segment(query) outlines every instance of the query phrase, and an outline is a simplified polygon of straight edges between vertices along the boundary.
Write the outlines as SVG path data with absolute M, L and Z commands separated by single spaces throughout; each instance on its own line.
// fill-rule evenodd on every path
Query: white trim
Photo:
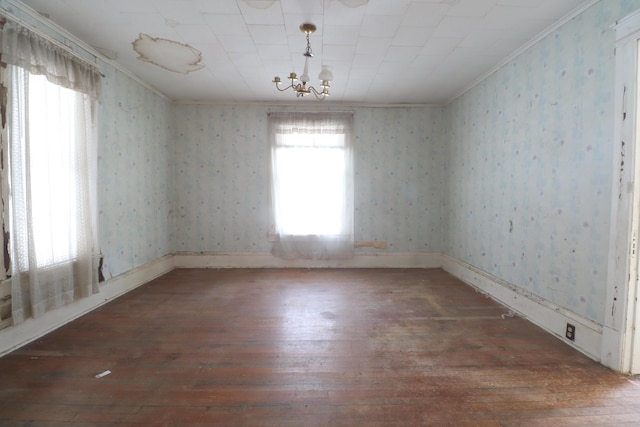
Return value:
M 490 274 L 448 255 L 443 255 L 443 269 L 457 278 L 482 292 L 558 338 L 596 361 L 600 361 L 601 347 L 603 329 L 601 325 L 568 310 L 558 306 L 549 301 L 506 282 Z M 565 338 L 566 326 L 567 322 L 573 324 L 576 328 L 575 342 Z
M 637 52 L 640 35 L 640 14 L 636 12 L 621 19 L 612 27 L 616 30 L 615 65 L 613 149 L 611 212 L 608 266 L 601 359 L 603 365 L 624 373 L 637 373 L 640 369 L 639 363 L 634 363 L 634 334 L 637 342 L 639 332 L 634 332 L 634 312 L 636 307 L 637 271 L 637 260 L 634 240 L 631 235 L 638 235 L 637 225 L 633 220 L 633 207 L 638 201 L 638 184 L 636 175 L 638 172 L 636 132 L 638 110 L 636 97 L 637 91 Z M 640 356 L 640 349 L 635 354 L 636 361 Z
M 173 256 L 167 255 L 121 275 L 109 280 L 100 286 L 100 292 L 89 297 L 74 302 L 59 309 L 48 312 L 37 318 L 31 318 L 17 325 L 0 330 L 0 356 L 10 352 L 39 338 L 48 333 L 95 309 L 128 292 L 174 269 Z
M 600 1 L 601 0 L 592 0 L 579 6 L 545 29 L 533 38 L 517 49 L 481 76 L 475 80 L 469 85 L 455 95 L 448 101 L 444 105 L 450 104 L 458 98 L 481 83 L 517 57 L 528 50 L 555 31 Z
M 350 259 L 334 260 L 290 260 L 278 258 L 268 253 L 236 253 L 198 252 L 177 252 L 175 256 L 175 268 L 439 268 L 442 264 L 442 254 L 437 252 L 427 253 L 391 253 L 364 255 L 357 255 Z
M 640 10 L 639 10 L 618 20 L 611 28 L 615 30 L 616 36 L 616 44 L 619 44 L 623 42 L 626 42 L 628 38 L 633 38 L 638 39 L 638 33 L 640 30 Z
M 336 101 L 323 101 L 319 104 L 314 104 L 297 101 L 244 101 L 222 100 L 176 100 L 172 102 L 177 105 L 232 106 L 236 105 L 247 106 L 289 107 L 304 108 L 318 108 L 318 109 L 334 107 L 348 107 L 371 108 L 420 108 L 431 107 L 442 108 L 447 105 L 443 103 L 372 103 Z

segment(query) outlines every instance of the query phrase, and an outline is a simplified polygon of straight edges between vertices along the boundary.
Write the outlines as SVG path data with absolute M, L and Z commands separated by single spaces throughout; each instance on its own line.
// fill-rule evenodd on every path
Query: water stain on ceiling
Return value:
M 200 51 L 186 44 L 161 38 L 155 38 L 146 34 L 140 33 L 139 38 L 132 42 L 133 48 L 139 55 L 136 59 L 154 64 L 169 71 L 186 74 L 200 69 L 205 66 L 200 63 L 202 59 L 202 55 Z

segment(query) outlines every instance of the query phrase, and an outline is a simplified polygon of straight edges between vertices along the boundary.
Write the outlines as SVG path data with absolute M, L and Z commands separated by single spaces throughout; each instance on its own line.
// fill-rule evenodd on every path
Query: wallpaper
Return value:
M 176 181 L 175 230 L 177 251 L 229 252 L 270 252 L 271 246 L 267 238 L 269 229 L 267 106 L 225 106 L 179 105 L 174 107 L 176 132 L 174 157 Z M 442 246 L 442 176 L 443 172 L 442 125 L 443 111 L 439 108 L 349 108 L 354 112 L 355 226 L 356 240 L 375 240 L 388 242 L 386 251 L 405 252 L 440 251 Z M 293 108 L 280 107 L 277 112 Z
M 171 228 L 171 214 L 173 193 L 172 180 L 172 130 L 171 104 L 134 80 L 119 71 L 106 67 L 102 98 L 99 108 L 99 132 L 98 187 L 100 246 L 104 257 L 103 271 L 106 278 L 113 277 L 173 252 L 173 236 Z
M 447 108 L 446 227 L 446 251 L 455 257 L 596 322 L 603 323 L 609 240 L 613 144 L 614 34 L 610 27 L 618 19 L 640 7 L 640 1 L 610 1 L 601 1 L 516 58 Z
M 612 23 L 640 7 L 640 0 L 602 0 L 530 48 L 446 107 L 347 107 L 354 113 L 355 219 L 356 240 L 387 241 L 388 249 L 361 249 L 361 253 L 443 251 L 497 277 L 598 323 L 603 323 L 609 241 L 612 158 L 614 64 Z M 105 277 L 112 278 L 172 252 L 269 253 L 267 113 L 296 107 L 241 105 L 173 105 L 120 71 L 104 65 L 104 89 L 99 112 L 99 225 Z

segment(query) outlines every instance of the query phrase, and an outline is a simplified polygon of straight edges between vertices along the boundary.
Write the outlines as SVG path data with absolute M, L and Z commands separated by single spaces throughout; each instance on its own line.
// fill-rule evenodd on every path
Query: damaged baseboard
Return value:
M 339 260 L 289 260 L 278 258 L 268 253 L 228 253 L 206 252 L 177 252 L 175 256 L 175 268 L 439 268 L 442 264 L 442 254 L 438 252 L 428 253 L 396 253 L 358 254 L 352 258 Z
M 490 274 L 448 255 L 443 255 L 442 268 L 449 273 L 500 303 L 558 338 L 594 360 L 600 362 L 602 342 L 603 326 L 554 304 L 527 291 L 512 285 Z M 567 323 L 575 327 L 574 340 L 567 339 Z
M 29 343 L 87 313 L 132 290 L 174 269 L 173 255 L 167 255 L 100 284 L 100 291 L 92 296 L 79 300 L 47 313 L 37 318 L 30 318 L 19 324 L 0 330 L 0 356 L 12 351 Z

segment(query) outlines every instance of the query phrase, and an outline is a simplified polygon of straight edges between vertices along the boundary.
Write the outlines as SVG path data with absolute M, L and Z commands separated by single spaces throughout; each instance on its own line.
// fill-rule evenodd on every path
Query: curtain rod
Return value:
M 24 22 L 9 17 L 5 15 L 0 15 L 0 27 L 1 29 L 8 20 L 27 29 L 42 38 L 62 49 L 77 59 L 95 68 L 102 77 L 106 75 L 102 73 L 97 64 L 97 56 L 88 52 L 84 51 L 94 58 L 94 63 L 75 52 L 72 47 L 46 34 L 42 31 Z

